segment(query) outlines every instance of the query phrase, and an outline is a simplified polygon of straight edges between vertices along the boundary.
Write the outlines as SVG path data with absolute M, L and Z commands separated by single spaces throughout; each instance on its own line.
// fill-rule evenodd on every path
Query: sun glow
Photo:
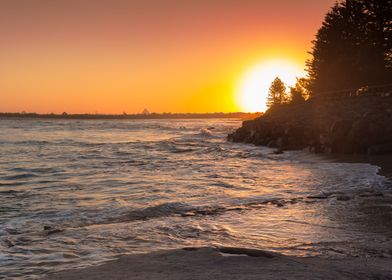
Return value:
M 244 73 L 237 86 L 236 94 L 237 96 L 237 102 L 242 110 L 248 112 L 261 112 L 266 110 L 266 104 L 269 87 L 274 79 L 278 77 L 284 82 L 287 87 L 295 84 L 297 78 L 305 76 L 305 72 L 302 68 L 300 64 L 287 60 L 268 60 L 270 61 L 265 61 L 254 66 Z

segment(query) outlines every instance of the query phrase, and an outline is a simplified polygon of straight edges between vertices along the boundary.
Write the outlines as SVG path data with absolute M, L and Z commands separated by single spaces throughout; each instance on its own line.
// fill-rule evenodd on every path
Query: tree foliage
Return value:
M 285 85 L 279 77 L 276 77 L 272 83 L 269 89 L 267 100 L 267 106 L 268 108 L 285 103 L 288 99 L 286 91 L 286 87 Z
M 380 84 L 392 83 L 392 0 L 344 0 L 336 3 L 328 13 L 313 42 L 313 47 L 311 52 L 312 58 L 307 63 L 307 68 L 309 75 L 309 88 L 314 95 L 329 91 L 340 90 Z
M 304 99 L 307 100 L 310 96 L 310 79 L 301 77 L 303 78 L 297 78 L 297 80 L 295 86 L 298 90 L 300 90 Z
M 305 89 L 300 83 L 298 78 L 296 83 L 295 86 L 289 87 L 290 97 L 290 103 L 293 104 L 297 104 L 305 101 L 306 93 Z

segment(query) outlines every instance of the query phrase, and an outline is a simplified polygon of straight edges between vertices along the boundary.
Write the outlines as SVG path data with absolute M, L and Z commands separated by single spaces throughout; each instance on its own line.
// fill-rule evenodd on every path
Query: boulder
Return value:
M 267 111 L 263 116 L 253 120 L 243 122 L 243 126 L 228 136 L 229 141 L 247 143 L 278 148 L 286 150 L 301 149 L 308 146 L 310 151 L 318 153 L 360 153 L 379 154 L 392 153 L 392 97 L 368 97 L 326 101 L 312 99 L 299 105 L 284 105 L 275 107 Z
M 339 120 L 335 122 L 334 122 L 330 129 L 329 133 L 328 138 L 330 142 L 331 152 L 334 153 L 342 153 L 346 154 L 348 153 L 352 153 L 352 146 L 348 139 L 348 135 L 351 129 L 353 124 L 353 120 Z
M 392 154 L 392 143 L 386 143 L 388 144 L 373 145 L 368 148 L 368 154 L 371 155 L 379 155 Z

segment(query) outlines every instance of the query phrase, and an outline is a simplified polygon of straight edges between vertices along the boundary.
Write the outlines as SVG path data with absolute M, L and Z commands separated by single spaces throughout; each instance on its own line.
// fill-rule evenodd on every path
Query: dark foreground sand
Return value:
M 262 251 L 233 248 L 223 248 L 219 249 L 209 248 L 200 248 L 198 249 L 183 249 L 157 252 L 148 254 L 124 256 L 117 260 L 100 266 L 77 270 L 72 270 L 50 275 L 43 279 L 71 280 L 80 279 L 166 279 L 171 280 L 178 279 L 211 279 L 215 280 L 232 279 L 332 279 L 368 279 L 381 280 L 392 279 L 392 260 L 387 258 L 379 258 L 363 259 L 357 258 L 333 260 L 318 258 L 300 258 L 283 256 Z

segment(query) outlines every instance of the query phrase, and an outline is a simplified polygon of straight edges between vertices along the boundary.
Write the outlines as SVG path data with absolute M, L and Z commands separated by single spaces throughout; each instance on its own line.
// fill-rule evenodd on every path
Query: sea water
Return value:
M 337 257 L 356 256 L 360 257 L 379 256 L 388 257 L 392 252 L 391 220 L 383 214 L 391 212 L 391 204 L 388 199 L 391 185 L 387 179 L 377 174 L 378 167 L 362 163 L 336 163 L 299 150 L 275 155 L 272 149 L 228 142 L 225 136 L 241 125 L 241 121 L 232 119 L 192 120 L 77 120 L 9 119 L 0 121 L 0 278 L 37 278 L 49 272 L 98 264 L 125 254 L 147 253 L 158 250 L 194 246 L 232 246 L 265 249 L 290 255 L 305 256 Z

